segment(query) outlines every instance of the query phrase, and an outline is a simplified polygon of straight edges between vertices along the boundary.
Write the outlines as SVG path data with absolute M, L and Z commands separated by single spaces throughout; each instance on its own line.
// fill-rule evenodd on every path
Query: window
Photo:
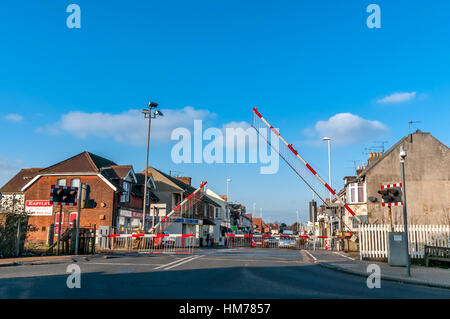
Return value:
M 66 186 L 66 179 L 58 179 L 57 184 L 59 186 Z
M 78 187 L 79 189 L 80 185 L 80 180 L 79 178 L 75 178 L 71 180 L 71 187 Z
M 352 183 L 347 186 L 347 203 L 351 204 L 358 203 L 364 203 L 366 200 L 366 187 L 365 183 Z
M 124 188 L 123 194 L 124 198 L 124 202 L 129 202 L 130 196 L 130 186 L 129 182 L 124 182 L 123 185 L 123 190 Z

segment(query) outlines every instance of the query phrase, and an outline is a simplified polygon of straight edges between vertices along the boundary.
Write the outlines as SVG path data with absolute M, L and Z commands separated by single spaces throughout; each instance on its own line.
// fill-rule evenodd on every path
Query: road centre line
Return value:
M 310 253 L 306 250 L 302 250 L 304 251 L 311 257 L 315 260 L 313 261 L 317 261 L 317 258 L 315 257 Z
M 184 258 L 178 259 L 174 261 L 167 264 L 164 264 L 159 266 L 153 269 L 159 269 L 164 267 L 169 266 L 171 265 L 185 260 L 188 259 L 193 258 L 191 257 L 186 257 Z
M 180 265 L 194 260 L 200 258 L 204 256 L 202 255 L 194 257 L 193 257 L 189 259 L 186 259 L 186 258 L 181 262 L 175 264 L 168 267 L 165 267 L 164 270 L 168 270 L 175 267 L 180 266 Z

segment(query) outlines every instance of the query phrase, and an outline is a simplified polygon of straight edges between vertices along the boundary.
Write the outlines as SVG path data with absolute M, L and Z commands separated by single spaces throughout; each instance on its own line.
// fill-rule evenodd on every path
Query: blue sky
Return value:
M 450 63 L 449 18 L 450 3 L 446 1 L 235 1 L 135 1 L 131 4 L 123 1 L 4 1 L 0 13 L 0 133 L 4 142 L 0 152 L 0 185 L 4 183 L 21 168 L 47 166 L 85 150 L 107 157 L 120 164 L 133 164 L 137 172 L 145 167 L 145 122 L 137 111 L 150 100 L 157 101 L 166 116 L 157 120 L 152 130 L 150 161 L 155 167 L 193 177 L 194 184 L 207 179 L 211 189 L 218 193 L 226 193 L 226 178 L 231 178 L 230 198 L 252 209 L 254 201 L 258 210 L 263 206 L 263 217 L 293 223 L 298 208 L 302 221 L 307 219 L 307 201 L 312 195 L 287 166 L 281 163 L 279 173 L 272 175 L 259 175 L 259 164 L 174 164 L 169 156 L 174 143 L 167 138 L 172 128 L 182 126 L 191 127 L 194 119 L 202 119 L 205 127 L 221 127 L 230 123 L 240 125 L 251 121 L 251 109 L 255 106 L 295 147 L 324 178 L 328 176 L 326 144 L 320 140 L 325 133 L 332 138 L 332 176 L 334 188 L 341 188 L 343 176 L 353 174 L 353 160 L 364 162 L 367 157 L 365 148 L 373 147 L 375 141 L 386 140 L 388 148 L 408 132 L 408 120 L 422 121 L 413 127 L 430 133 L 449 146 Z M 381 8 L 381 29 L 368 29 L 366 6 L 376 2 Z M 81 29 L 68 29 L 66 8 L 72 2 L 81 7 Z

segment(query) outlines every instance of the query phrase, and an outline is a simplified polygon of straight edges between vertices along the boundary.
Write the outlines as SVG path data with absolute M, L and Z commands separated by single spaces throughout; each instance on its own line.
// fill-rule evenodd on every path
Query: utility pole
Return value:
M 400 165 L 401 173 L 402 185 L 403 207 L 404 230 L 405 248 L 407 263 L 406 268 L 407 276 L 411 276 L 410 269 L 410 261 L 408 239 L 408 233 L 407 212 L 406 197 L 405 176 L 405 172 L 404 165 L 405 159 L 407 155 L 406 151 L 404 151 L 403 146 L 401 146 L 400 151 Z
M 79 242 L 80 224 L 80 218 L 81 208 L 82 202 L 81 204 L 82 198 L 83 186 L 84 186 L 82 182 L 80 185 L 78 196 L 78 207 L 76 225 L 76 233 L 75 250 L 75 254 L 78 255 L 79 247 Z
M 148 109 L 143 109 L 142 112 L 144 114 L 144 118 L 148 118 L 148 127 L 147 142 L 146 165 L 145 172 L 144 189 L 143 210 L 142 229 L 145 234 L 146 217 L 147 195 L 148 170 L 149 148 L 150 137 L 151 121 L 152 118 L 156 118 L 156 116 L 164 116 L 161 112 L 157 110 L 152 113 L 152 109 L 156 108 L 159 104 L 154 102 L 148 102 Z M 155 225 L 155 217 L 153 213 L 152 220 L 152 227 L 156 226 Z M 149 187 L 149 201 L 151 204 L 151 191 Z
M 296 211 L 296 222 L 297 226 L 296 224 L 297 228 L 296 226 L 297 230 L 297 235 L 299 231 L 299 225 L 298 212 L 298 208 Z
M 59 221 L 58 226 L 58 233 L 57 250 L 57 256 L 59 256 L 60 251 L 60 247 L 61 229 L 61 224 L 63 220 L 62 215 L 62 204 L 60 204 L 60 210 L 58 220 Z

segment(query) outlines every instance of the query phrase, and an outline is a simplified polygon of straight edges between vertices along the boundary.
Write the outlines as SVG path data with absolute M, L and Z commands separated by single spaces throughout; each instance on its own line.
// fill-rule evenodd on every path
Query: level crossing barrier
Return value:
M 97 249 L 101 251 L 118 251 L 133 252 L 155 254 L 193 254 L 194 250 L 195 236 L 192 234 L 112 234 L 108 235 L 97 235 L 98 239 Z
M 343 237 L 341 236 L 320 236 L 298 235 L 284 235 L 238 234 L 226 234 L 226 246 L 229 248 L 266 248 L 305 249 L 325 249 L 334 250 L 339 246 L 335 243 Z

